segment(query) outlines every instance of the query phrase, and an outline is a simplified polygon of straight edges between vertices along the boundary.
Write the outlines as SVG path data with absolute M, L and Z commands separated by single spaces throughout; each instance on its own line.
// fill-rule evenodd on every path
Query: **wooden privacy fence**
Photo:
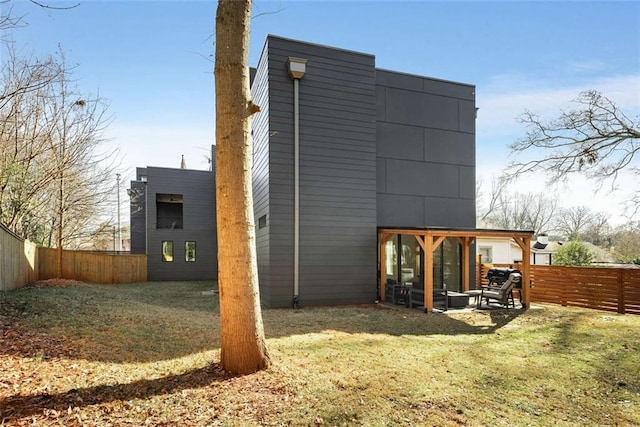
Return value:
M 37 269 L 38 255 L 37 247 L 34 243 L 27 240 L 21 239 L 0 223 L 0 290 L 9 290 L 21 287 L 28 283 L 35 281 L 38 273 Z
M 62 278 L 92 283 L 100 283 L 107 284 L 141 282 L 147 281 L 147 255 L 119 255 L 80 251 L 64 250 L 62 256 Z M 39 272 L 38 276 L 40 280 L 58 278 L 58 250 L 53 248 L 38 248 L 39 256 L 38 268 Z
M 531 301 L 535 302 L 559 304 L 565 306 L 572 306 L 640 315 L 640 269 L 632 268 L 571 267 L 547 265 L 531 265 Z M 506 267 L 510 265 L 488 264 L 477 263 L 477 287 L 487 283 L 486 277 L 488 269 L 492 267 Z M 515 268 L 519 268 L 520 264 L 511 264 Z

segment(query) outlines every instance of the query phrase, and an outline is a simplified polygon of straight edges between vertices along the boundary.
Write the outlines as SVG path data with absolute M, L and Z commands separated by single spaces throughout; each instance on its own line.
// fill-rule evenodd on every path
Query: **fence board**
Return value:
M 91 283 L 100 283 L 107 284 L 141 282 L 147 281 L 147 255 L 116 254 L 106 254 L 93 252 L 64 250 L 62 258 L 62 275 L 64 279 L 75 280 Z M 47 248 L 39 248 L 40 257 L 39 268 L 40 272 L 39 276 L 41 280 L 57 278 L 57 270 L 58 258 L 57 249 Z
M 13 233 L 1 223 L 0 226 L 0 290 L 7 290 L 16 289 L 36 280 L 38 272 L 37 268 L 38 258 L 37 248 L 34 243 L 20 238 Z
M 531 265 L 531 302 L 559 304 L 565 306 L 572 306 L 633 314 L 640 314 L 640 269 L 628 268 L 574 267 L 539 265 Z M 488 284 L 486 277 L 489 268 L 493 266 L 521 268 L 520 264 L 481 264 L 478 268 L 477 287 Z

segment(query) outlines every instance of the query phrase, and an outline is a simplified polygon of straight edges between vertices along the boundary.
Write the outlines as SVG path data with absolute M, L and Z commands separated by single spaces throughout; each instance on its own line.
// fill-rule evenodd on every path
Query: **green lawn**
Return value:
M 444 315 L 375 306 L 267 310 L 263 312 L 268 343 L 274 366 L 265 372 L 239 377 L 227 376 L 219 367 L 219 322 L 217 298 L 201 294 L 214 286 L 205 282 L 176 283 L 172 282 L 104 286 L 79 284 L 32 287 L 0 294 L 0 418 L 8 425 L 328 425 L 414 426 L 425 425 L 640 425 L 640 317 L 546 305 L 527 310 L 451 312 Z

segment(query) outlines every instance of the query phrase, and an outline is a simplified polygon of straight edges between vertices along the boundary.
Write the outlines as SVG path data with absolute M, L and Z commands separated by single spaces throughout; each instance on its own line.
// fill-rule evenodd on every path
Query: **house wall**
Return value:
M 377 222 L 380 227 L 475 227 L 475 86 L 378 69 L 376 73 L 377 207 Z M 475 247 L 471 246 L 469 260 L 472 274 L 471 281 L 475 279 Z
M 154 281 L 171 280 L 212 280 L 217 278 L 217 253 L 214 173 L 209 171 L 147 167 L 146 196 L 146 209 L 148 269 L 148 280 Z M 183 229 L 156 229 L 156 193 L 183 195 Z M 166 240 L 174 242 L 174 262 L 162 262 L 162 243 Z M 196 262 L 185 262 L 185 241 L 196 241 Z
M 316 45 L 271 36 L 267 39 L 269 110 L 269 208 L 270 306 L 291 306 L 293 295 L 293 195 L 294 191 L 293 138 L 293 83 L 287 72 L 287 60 L 290 55 L 307 59 L 307 71 L 300 83 L 300 305 L 372 302 L 376 295 L 376 167 L 375 122 L 376 104 L 374 56 Z
M 475 86 L 450 82 L 377 69 L 376 74 L 377 110 L 376 116 L 378 224 L 385 227 L 408 226 L 475 227 Z
M 268 53 L 269 40 L 265 45 L 257 68 L 252 71 L 251 95 L 254 103 L 260 106 L 261 111 L 254 115 L 252 123 L 253 149 L 252 180 L 253 201 L 254 207 L 256 230 L 256 242 L 257 260 L 261 302 L 265 305 L 270 305 L 271 270 L 270 243 L 271 217 L 270 210 L 269 175 L 270 171 L 269 158 L 270 149 L 269 142 L 269 132 L 270 128 L 269 117 L 269 70 Z M 262 217 L 266 223 L 261 227 L 259 223 Z
M 133 254 L 146 254 L 146 182 L 142 181 L 142 177 L 146 177 L 146 168 L 136 168 L 136 181 L 130 181 L 130 227 L 131 245 L 130 252 Z
M 509 264 L 522 259 L 522 252 L 518 245 L 510 239 L 496 239 L 478 238 L 476 244 L 477 248 L 491 248 L 492 256 L 491 263 L 500 264 Z M 482 259 L 483 264 L 489 262 L 487 259 Z

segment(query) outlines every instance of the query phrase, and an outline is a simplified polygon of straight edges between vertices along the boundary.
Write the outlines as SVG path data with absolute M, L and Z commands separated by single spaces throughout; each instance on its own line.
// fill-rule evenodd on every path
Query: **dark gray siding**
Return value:
M 300 299 L 301 305 L 372 302 L 376 296 L 376 134 L 375 124 L 376 105 L 374 56 L 273 37 L 268 37 L 269 84 L 269 185 L 270 305 L 275 306 L 291 306 L 293 294 L 293 84 L 287 72 L 287 57 L 292 56 L 308 59 L 307 72 L 300 82 Z
M 256 228 L 256 248 L 261 301 L 263 305 L 270 306 L 270 252 L 269 241 L 271 222 L 271 217 L 269 209 L 269 92 L 268 69 L 268 39 L 257 67 L 252 73 L 252 80 L 251 95 L 255 104 L 259 105 L 261 109 L 253 118 L 252 125 L 253 147 L 252 182 L 253 199 Z M 266 225 L 260 229 L 259 220 L 264 217 L 266 218 Z
M 171 280 L 211 280 L 217 278 L 217 256 L 214 173 L 208 171 L 147 167 L 147 235 L 148 277 L 150 281 Z M 183 195 L 183 229 L 156 229 L 156 197 L 158 193 Z M 174 241 L 174 262 L 163 262 L 161 249 L 163 240 Z M 196 241 L 196 262 L 185 262 L 185 241 Z
M 382 226 L 411 226 L 475 227 L 475 86 L 380 70 L 376 70 L 377 114 L 377 168 L 378 224 Z
M 146 183 L 141 181 L 131 181 L 130 186 L 130 222 L 131 244 L 130 250 L 132 254 L 146 254 Z

